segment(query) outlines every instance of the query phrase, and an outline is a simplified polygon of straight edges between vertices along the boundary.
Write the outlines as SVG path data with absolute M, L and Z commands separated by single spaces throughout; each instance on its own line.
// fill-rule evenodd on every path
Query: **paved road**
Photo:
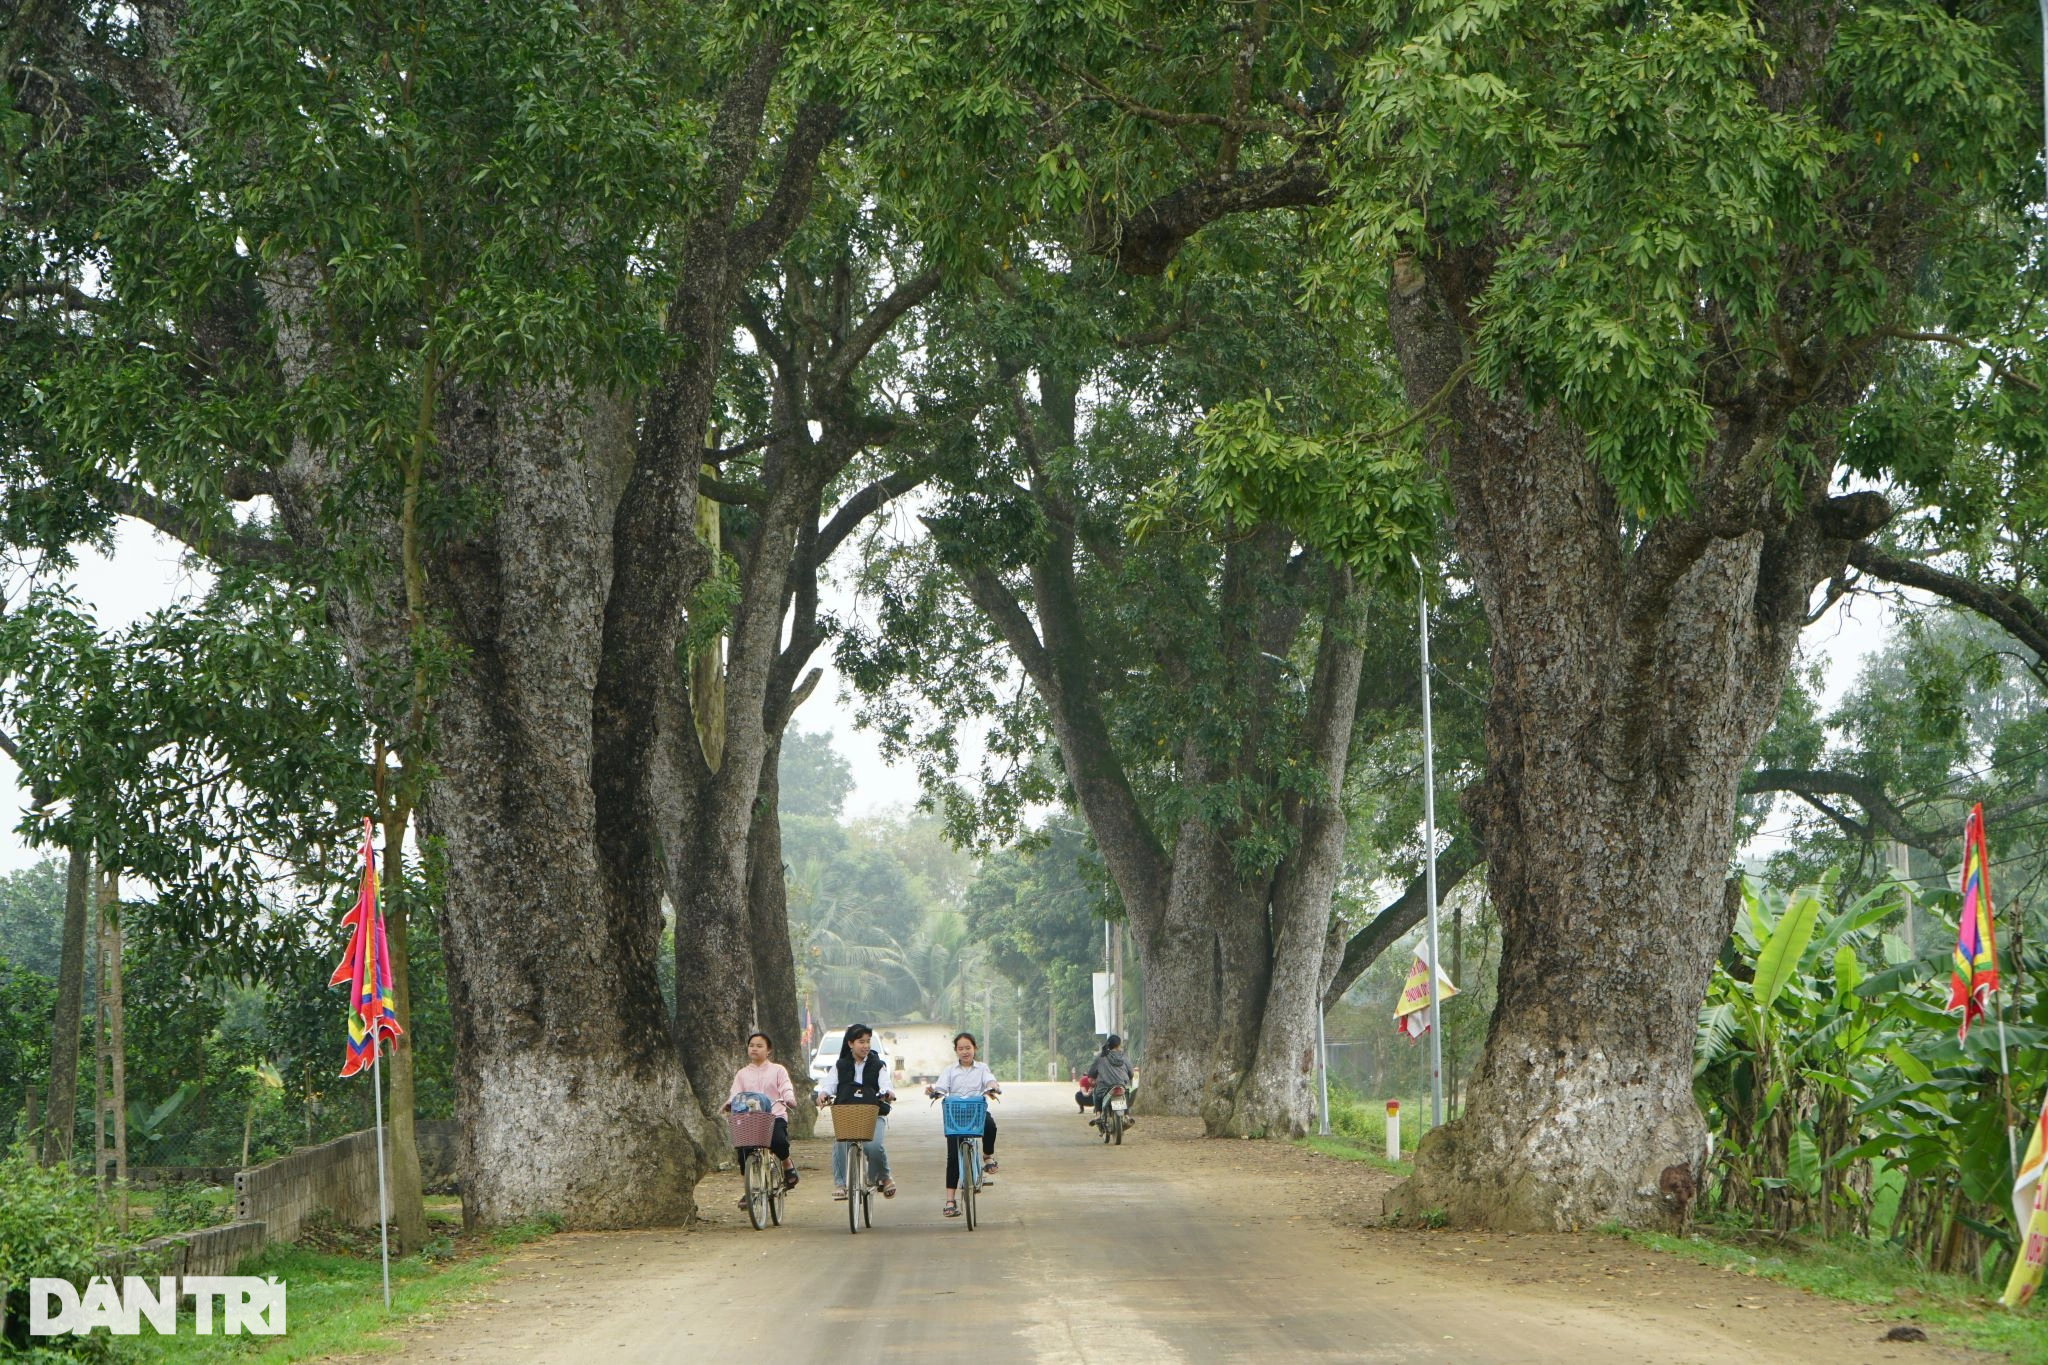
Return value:
M 1748 1280 L 1740 1297 L 1687 1303 L 1709 1293 L 1729 1295 L 1732 1281 L 1663 1257 L 1664 1267 L 1612 1261 L 1650 1256 L 1608 1239 L 1556 1239 L 1555 1256 L 1588 1278 L 1536 1284 L 1530 1256 L 1457 1240 L 1429 1251 L 1430 1236 L 1363 1233 L 1331 1223 L 1299 1153 L 1259 1160 L 1249 1144 L 1175 1142 L 1142 1122 L 1121 1148 L 1104 1147 L 1076 1114 L 1064 1087 L 1018 1086 L 997 1107 L 1003 1172 L 977 1232 L 940 1216 L 943 1150 L 936 1116 L 919 1100 L 899 1107 L 888 1136 L 902 1194 L 875 1204 L 875 1229 L 849 1237 L 842 1205 L 830 1201 L 826 1143 L 799 1147 L 805 1181 L 791 1199 L 791 1224 L 756 1234 L 732 1205 L 738 1182 L 723 1176 L 700 1187 L 703 1202 L 724 1204 L 716 1225 L 690 1232 L 558 1236 L 522 1256 L 482 1301 L 405 1336 L 406 1360 L 459 1362 L 879 1361 L 1140 1363 L 1264 1361 L 1731 1362 L 1946 1358 L 1935 1347 L 1875 1347 L 1881 1328 L 1853 1311 Z M 1648 1298 L 1600 1298 L 1608 1282 Z M 1696 1277 L 1646 1289 L 1654 1274 Z

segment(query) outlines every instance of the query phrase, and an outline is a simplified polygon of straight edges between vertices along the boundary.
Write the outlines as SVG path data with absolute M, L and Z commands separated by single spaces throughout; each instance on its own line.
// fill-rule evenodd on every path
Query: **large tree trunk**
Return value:
M 1529 412 L 1512 393 L 1496 399 L 1460 385 L 1451 406 L 1450 458 L 1456 543 L 1485 603 L 1493 643 L 1486 780 L 1468 804 L 1487 853 L 1488 886 L 1504 930 L 1498 1003 L 1464 1116 L 1429 1135 L 1390 1207 L 1411 1213 L 1441 1208 L 1456 1222 L 1525 1229 L 1674 1224 L 1681 1211 L 1659 1182 L 1670 1167 L 1698 1170 L 1706 1136 L 1690 1090 L 1693 1038 L 1711 963 L 1731 928 L 1722 889 L 1732 859 L 1737 783 L 1777 704 L 1811 588 L 1844 563 L 1850 539 L 1876 529 L 1886 510 L 1876 495 L 1826 499 L 1826 460 L 1789 516 L 1760 488 L 1752 501 L 1668 521 L 1632 538 L 1575 431 L 1553 412 Z M 1465 342 L 1442 287 L 1405 263 L 1393 295 L 1392 320 L 1411 399 L 1420 405 L 1455 381 Z M 1762 404 L 1726 429 L 1702 467 L 1725 468 L 1778 435 Z
M 791 1077 L 798 1099 L 790 1111 L 789 1124 L 792 1137 L 810 1137 L 816 1121 L 815 1093 L 801 1039 L 801 1015 L 790 935 L 778 805 L 781 734 L 774 735 L 763 763 L 759 794 L 750 836 L 748 890 L 756 1004 L 756 1026 L 769 1034 Z
M 1252 1066 L 1236 1091 L 1234 1108 L 1221 1126 L 1224 1134 L 1244 1136 L 1303 1136 L 1316 1109 L 1316 1036 L 1329 969 L 1325 959 L 1332 947 L 1331 906 L 1343 858 L 1347 827 L 1342 795 L 1363 664 L 1360 640 L 1365 605 L 1348 572 L 1338 571 L 1325 609 L 1308 723 L 1309 756 L 1316 765 L 1318 787 L 1296 815 L 1301 837 L 1274 879 L 1269 918 L 1274 942 Z
M 707 1112 L 723 1104 L 733 1072 L 745 1062 L 745 1037 L 756 1025 L 754 928 L 749 882 L 751 839 L 770 743 L 765 720 L 772 673 L 779 655 L 787 586 L 801 514 L 816 503 L 816 489 L 799 470 L 774 491 L 745 552 L 741 598 L 734 610 L 723 692 L 725 715 L 722 762 L 714 772 L 702 760 L 701 750 L 685 749 L 683 756 L 700 789 L 688 861 L 677 865 L 670 895 L 675 908 L 677 1019 L 690 1021 L 692 1035 L 681 1039 L 683 1067 Z
M 613 515 L 631 445 L 630 412 L 584 394 L 507 394 L 494 409 L 472 395 L 451 395 L 442 456 L 455 480 L 491 494 L 491 517 L 441 554 L 432 598 L 466 657 L 436 695 L 436 772 L 421 802 L 421 830 L 444 841 L 447 867 L 442 926 L 455 1039 L 465 1215 L 490 1225 L 550 1211 L 578 1226 L 643 1226 L 687 1221 L 705 1158 L 684 1123 L 690 1096 L 677 1064 L 655 968 L 660 932 L 659 829 L 643 807 L 599 812 L 608 756 L 595 744 L 593 704 L 611 575 Z
M 91 865 L 90 849 L 81 845 L 69 849 L 64 918 L 61 934 L 56 1008 L 52 1027 L 51 1072 L 41 1158 L 44 1165 L 68 1164 L 72 1156 L 75 1142 L 79 1050 L 83 1009 Z

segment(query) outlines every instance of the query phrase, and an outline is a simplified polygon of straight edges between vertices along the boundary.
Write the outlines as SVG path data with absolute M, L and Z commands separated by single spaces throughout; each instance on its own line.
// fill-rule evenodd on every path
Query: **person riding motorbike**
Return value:
M 1122 1039 L 1112 1032 L 1106 1039 L 1099 1053 L 1091 1062 L 1086 1074 L 1093 1082 L 1090 1093 L 1097 1116 L 1091 1119 L 1091 1126 L 1099 1126 L 1101 1114 L 1114 1087 L 1124 1087 L 1128 1097 L 1133 1081 L 1133 1070 L 1122 1048 Z M 1131 1121 L 1127 1116 L 1125 1122 L 1128 1127 Z

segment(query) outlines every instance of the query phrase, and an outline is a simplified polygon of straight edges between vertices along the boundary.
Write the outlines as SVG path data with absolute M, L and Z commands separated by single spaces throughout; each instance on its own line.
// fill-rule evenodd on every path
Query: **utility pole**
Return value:
M 1426 927 L 1427 959 L 1426 975 L 1429 1017 L 1429 1058 L 1433 1128 L 1443 1125 L 1442 1042 L 1439 978 L 1440 969 L 1436 840 L 1428 605 L 1428 579 L 1417 560 L 1420 633 L 1420 659 L 1427 906 Z
M 118 874 L 102 870 L 98 878 L 96 942 L 95 1101 L 95 1175 L 103 1189 L 111 1182 L 118 1189 L 118 1223 L 125 1232 L 128 1222 L 124 1020 L 122 990 L 122 937 L 117 908 Z

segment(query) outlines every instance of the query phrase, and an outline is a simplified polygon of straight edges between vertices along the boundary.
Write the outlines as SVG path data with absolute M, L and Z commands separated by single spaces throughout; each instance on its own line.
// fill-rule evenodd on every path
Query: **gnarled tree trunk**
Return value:
M 466 657 L 436 697 L 435 778 L 422 793 L 421 829 L 444 843 L 447 865 L 442 927 L 454 1027 L 465 1215 L 490 1225 L 550 1211 L 578 1226 L 641 1226 L 687 1221 L 705 1158 L 685 1125 L 690 1091 L 680 1072 L 657 979 L 660 879 L 647 874 L 659 802 L 606 805 L 606 785 L 631 779 L 600 746 L 594 704 L 611 579 L 613 516 L 632 447 L 628 411 L 585 394 L 510 394 L 495 404 L 451 393 L 441 450 L 450 476 L 493 495 L 489 523 L 460 536 L 436 557 L 431 600 Z
M 1429 1135 L 1390 1207 L 1412 1213 L 1441 1208 L 1456 1222 L 1531 1229 L 1674 1223 L 1680 1213 L 1661 1180 L 1670 1167 L 1698 1170 L 1706 1136 L 1690 1090 L 1693 1039 L 1711 963 L 1731 928 L 1723 887 L 1732 857 L 1738 780 L 1776 707 L 1812 587 L 1842 567 L 1851 541 L 1877 528 L 1888 511 L 1876 494 L 1828 499 L 1825 460 L 1787 512 L 1767 485 L 1706 487 L 1701 511 L 1630 536 L 1578 433 L 1553 411 L 1529 411 L 1513 392 L 1494 399 L 1465 384 L 1457 386 L 1445 439 L 1454 494 L 1456 543 L 1485 603 L 1493 643 L 1486 779 L 1467 804 L 1487 853 L 1488 886 L 1504 931 L 1498 1003 L 1464 1116 Z M 1467 349 L 1455 301 L 1437 278 L 1404 261 L 1393 292 L 1392 324 L 1411 399 L 1419 404 L 1455 384 Z M 1782 416 L 1761 401 L 1725 427 L 1702 467 L 1725 471 L 1777 436 Z

